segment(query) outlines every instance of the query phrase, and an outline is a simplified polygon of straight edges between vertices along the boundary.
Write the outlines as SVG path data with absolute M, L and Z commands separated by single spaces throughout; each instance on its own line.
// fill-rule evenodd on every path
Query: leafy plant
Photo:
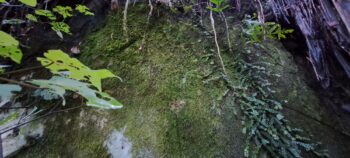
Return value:
M 23 56 L 21 50 L 17 47 L 19 46 L 19 42 L 10 35 L 2 31 L 0 31 L 0 56 L 7 57 L 11 59 L 13 61 L 19 64 L 21 62 L 22 56 Z
M 266 22 L 265 24 L 267 28 L 266 33 L 267 37 L 271 39 L 275 39 L 279 40 L 284 39 L 286 38 L 286 34 L 289 34 L 294 32 L 294 30 L 292 29 L 282 29 L 281 25 L 279 24 L 274 23 L 276 22 Z
M 72 17 L 73 16 L 72 13 L 73 10 L 72 9 L 70 6 L 55 6 L 57 7 L 53 8 L 53 11 L 59 14 L 65 19 L 68 17 Z
M 32 14 L 27 14 L 26 17 L 27 19 L 33 22 L 38 22 L 38 21 L 37 17 Z
M 244 32 L 248 37 L 250 42 L 256 43 L 260 42 L 266 37 L 270 39 L 277 40 L 285 39 L 287 34 L 294 32 L 294 30 L 292 29 L 283 29 L 280 24 L 278 24 L 274 22 L 266 22 L 263 24 L 262 24 L 257 20 L 253 20 L 255 19 L 250 17 L 252 16 L 246 16 L 246 17 L 243 21 L 243 22 L 245 26 Z
M 50 70 L 53 74 L 58 75 L 48 80 L 32 80 L 28 82 L 38 86 L 41 88 L 47 89 L 47 91 L 59 95 L 64 101 L 64 95 L 67 90 L 72 91 L 77 93 L 88 100 L 87 105 L 97 107 L 108 109 L 108 108 L 113 109 L 121 108 L 122 106 L 119 102 L 114 99 L 107 94 L 102 92 L 101 83 L 101 79 L 112 77 L 117 77 L 109 71 L 105 69 L 99 70 L 92 70 L 86 66 L 76 59 L 70 57 L 66 54 L 60 50 L 50 50 L 44 54 L 45 58 L 39 57 L 38 60 L 44 67 Z M 0 84 L 0 100 L 3 105 L 10 100 L 13 91 L 21 91 L 20 87 L 17 85 Z M 44 95 L 38 95 L 46 98 L 44 99 L 48 99 L 48 97 Z M 90 87 L 98 89 L 98 91 L 91 89 Z M 57 97 L 51 97 L 51 99 L 57 99 Z M 80 81 L 86 81 L 86 84 Z M 62 103 L 65 104 L 65 101 Z
M 84 14 L 85 15 L 91 16 L 95 14 L 91 12 L 89 8 L 88 8 L 84 5 L 82 5 L 78 4 L 75 9 L 77 11 L 80 13 Z
M 80 95 L 86 99 L 87 99 L 87 106 L 91 106 L 100 108 L 109 109 L 118 109 L 122 107 L 122 104 L 118 102 L 118 101 L 111 97 L 106 93 L 99 91 L 94 90 L 90 88 L 90 84 L 85 83 L 75 80 L 59 76 L 55 76 L 48 80 L 36 80 L 28 81 L 31 83 L 50 90 L 50 92 L 54 93 L 61 97 L 64 101 L 64 94 L 65 94 L 67 90 L 72 91 Z M 62 103 L 65 104 L 65 101 Z
M 47 68 L 54 75 L 49 79 L 41 79 L 21 78 L 21 81 L 0 76 L 0 106 L 6 105 L 10 105 L 9 109 L 13 108 L 15 112 L 0 118 L 0 124 L 6 124 L 19 117 L 24 117 L 40 114 L 46 110 L 37 110 L 36 106 L 25 107 L 25 112 L 34 107 L 34 112 L 20 114 L 17 109 L 23 108 L 11 103 L 16 100 L 12 97 L 18 93 L 22 94 L 34 93 L 28 97 L 40 97 L 44 100 L 52 101 L 50 100 L 62 99 L 62 105 L 66 104 L 65 96 L 73 94 L 74 98 L 79 98 L 86 101 L 86 106 L 90 106 L 105 109 L 117 109 L 122 108 L 122 104 L 108 94 L 102 91 L 101 83 L 103 79 L 117 76 L 105 69 L 99 70 L 93 70 L 83 64 L 78 60 L 70 57 L 61 50 L 49 50 L 43 56 L 36 59 L 41 63 L 42 67 L 32 67 L 6 72 L 6 68 L 11 65 L 0 65 L 0 75 L 7 75 L 20 72 L 24 72 L 33 69 Z M 63 33 L 71 34 L 69 25 L 64 22 L 67 18 L 74 16 L 72 7 L 56 6 L 52 11 L 48 10 L 31 8 L 27 13 L 20 18 L 14 18 L 6 20 L 2 20 L 2 24 L 18 25 L 24 23 L 49 23 L 54 31 L 63 39 Z M 0 57 L 8 58 L 20 65 L 23 54 L 19 47 L 20 43 L 13 37 L 4 31 L 0 31 Z M 77 5 L 74 11 L 87 15 L 93 15 L 88 8 L 82 5 Z M 23 3 L 32 7 L 36 6 L 36 0 L 19 0 Z M 51 108 L 48 113 L 43 114 L 44 116 L 55 112 L 56 106 Z M 28 123 L 19 124 L 24 119 L 19 119 L 18 126 Z M 21 92 L 22 87 L 30 89 Z M 16 126 L 5 130 L 12 130 Z M 0 0 L 1 3 L 6 1 Z M 25 17 L 25 20 L 20 19 Z
M 37 0 L 19 0 L 20 2 L 24 4 L 29 6 L 34 7 L 37 5 Z M 0 3 L 2 3 L 6 2 L 6 0 L 0 0 Z
M 46 68 L 50 69 L 51 72 L 59 75 L 65 73 L 69 78 L 77 80 L 86 81 L 90 83 L 96 88 L 100 91 L 101 91 L 101 80 L 105 78 L 113 77 L 117 77 L 114 75 L 109 71 L 105 69 L 101 70 L 92 70 L 86 66 L 84 65 L 79 61 L 77 59 L 71 58 L 60 50 L 49 50 L 48 52 L 44 54 L 45 58 L 40 57 L 39 56 L 38 61 L 40 61 L 42 65 L 47 65 Z
M 323 151 L 319 152 L 316 151 L 317 144 L 310 143 L 310 139 L 300 136 L 304 133 L 301 129 L 293 128 L 289 126 L 287 121 L 281 112 L 283 108 L 283 103 L 274 99 L 273 94 L 274 92 L 271 88 L 271 84 L 267 78 L 271 73 L 262 65 L 256 65 L 248 63 L 244 61 L 239 61 L 237 64 L 238 69 L 243 75 L 236 84 L 232 86 L 234 90 L 237 104 L 240 105 L 240 109 L 243 115 L 242 122 L 243 128 L 241 132 L 247 136 L 244 149 L 244 157 L 258 157 L 259 154 L 262 148 L 272 157 L 296 158 L 301 158 L 301 151 L 303 150 L 327 157 L 327 152 Z
M 63 22 L 52 22 L 50 23 L 52 30 L 54 30 L 55 31 L 57 35 L 61 38 L 63 38 L 63 36 L 62 32 L 66 33 L 67 34 L 71 35 L 70 28 L 70 27 L 67 23 Z
M 50 20 L 56 20 L 57 19 L 55 15 L 49 10 L 40 9 L 36 9 L 38 10 L 35 10 L 35 14 L 39 16 L 42 16 L 48 18 Z
M 37 0 L 19 0 L 20 2 L 29 6 L 34 7 L 37 5 Z
M 74 12 L 72 11 L 75 11 L 81 13 L 85 15 L 90 16 L 94 15 L 95 14 L 91 12 L 89 8 L 84 5 L 79 4 L 77 4 L 74 10 L 69 6 L 62 6 L 58 5 L 53 8 L 51 12 L 51 10 L 43 9 L 31 9 L 33 8 L 29 9 L 35 11 L 31 11 L 25 10 L 26 14 L 25 15 L 25 19 L 22 19 L 23 17 L 19 18 L 5 19 L 1 20 L 2 24 L 18 25 L 27 22 L 24 20 L 26 19 L 30 22 L 37 23 L 41 23 L 42 21 L 51 25 L 51 29 L 56 32 L 59 37 L 63 38 L 64 33 L 70 35 L 71 35 L 70 28 L 70 26 L 64 21 L 68 18 L 72 17 Z M 37 5 L 37 1 L 35 0 L 21 0 L 19 1 L 26 5 L 31 7 L 35 7 Z M 4 0 L 0 0 L 0 3 L 8 3 Z M 23 12 L 21 12 L 21 13 L 17 15 L 23 15 Z M 14 48 L 12 47 L 10 48 L 5 48 L 8 49 Z
M 225 6 L 225 2 L 224 4 L 225 0 L 210 0 L 211 3 L 215 5 L 215 7 L 210 6 L 210 5 L 207 7 L 208 9 L 218 13 L 222 12 L 223 10 L 229 7 L 230 6 L 226 4 Z
M 58 5 L 53 8 L 51 12 L 51 10 L 43 9 L 34 9 L 34 12 L 30 12 L 25 15 L 25 19 L 26 19 L 31 22 L 36 23 L 41 23 L 41 21 L 47 23 L 47 22 L 51 25 L 51 29 L 56 32 L 59 37 L 63 39 L 63 33 L 70 35 L 71 35 L 70 30 L 70 26 L 64 21 L 68 18 L 72 17 L 74 12 L 72 11 L 75 11 L 83 14 L 89 16 L 93 15 L 95 14 L 90 11 L 90 9 L 83 5 L 80 4 L 76 6 L 74 10 L 69 6 L 62 6 Z M 12 19 L 6 19 L 2 20 L 2 24 L 7 24 L 16 25 L 21 24 L 26 22 L 26 21 L 19 18 L 18 19 L 14 18 Z M 37 2 L 36 0 L 21 0 L 21 2 L 29 6 L 34 7 L 36 6 Z M 4 1 L 0 1 L 0 3 L 7 2 L 3 0 Z

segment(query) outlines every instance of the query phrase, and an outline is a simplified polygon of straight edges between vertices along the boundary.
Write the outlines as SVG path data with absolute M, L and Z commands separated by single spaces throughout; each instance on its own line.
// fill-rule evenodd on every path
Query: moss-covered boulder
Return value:
M 139 157 L 244 157 L 245 136 L 242 132 L 241 117 L 239 106 L 235 101 L 234 92 L 227 84 L 227 79 L 223 79 L 220 66 L 217 61 L 212 38 L 204 37 L 199 29 L 186 20 L 178 22 L 172 21 L 168 14 L 157 14 L 152 19 L 150 25 L 147 25 L 147 15 L 148 9 L 146 5 L 138 5 L 129 9 L 127 33 L 122 31 L 122 13 L 110 14 L 104 26 L 84 40 L 81 49 L 80 61 L 93 68 L 107 68 L 120 77 L 122 80 L 114 79 L 105 80 L 103 89 L 125 105 L 121 110 L 109 111 L 86 107 L 73 111 L 65 112 L 43 121 L 45 125 L 45 133 L 42 139 L 35 145 L 19 153 L 17 157 Z M 293 126 L 301 127 L 313 134 L 318 134 L 323 131 L 330 135 L 337 135 L 337 132 L 318 124 L 313 120 L 308 120 L 301 115 L 289 110 L 294 108 L 302 110 L 306 115 L 316 119 L 321 117 L 318 98 L 299 75 L 292 59 L 281 47 L 276 47 L 274 42 L 268 42 L 258 47 L 240 45 L 239 38 L 241 34 L 238 30 L 233 30 L 230 36 L 235 37 L 233 53 L 224 50 L 222 55 L 230 80 L 242 77 L 234 63 L 241 57 L 246 57 L 253 62 L 262 62 L 271 63 L 265 68 L 280 77 L 270 77 L 276 91 L 275 98 L 282 100 L 287 100 L 285 112 L 286 117 L 291 120 Z M 335 136 L 335 142 L 329 138 L 319 135 L 311 138 L 328 143 L 325 147 L 336 146 L 329 149 L 338 157 L 350 152 L 341 146 L 348 146 L 345 137 Z M 252 57 L 240 54 L 241 52 L 253 52 L 257 54 Z M 81 104 L 72 102 L 70 106 Z

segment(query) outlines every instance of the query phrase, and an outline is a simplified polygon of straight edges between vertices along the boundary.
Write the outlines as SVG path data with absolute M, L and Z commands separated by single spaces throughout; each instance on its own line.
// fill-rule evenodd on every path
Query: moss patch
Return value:
M 219 139 L 220 117 L 215 116 L 211 108 L 214 104 L 220 103 L 216 100 L 225 90 L 225 85 L 221 82 L 204 83 L 203 79 L 208 63 L 201 57 L 207 54 L 198 40 L 198 34 L 193 30 L 187 29 L 187 25 L 174 23 L 167 21 L 162 17 L 154 17 L 153 24 L 148 32 L 144 51 L 139 51 L 142 39 L 139 33 L 146 29 L 144 13 L 135 13 L 129 15 L 129 42 L 123 37 L 121 27 L 121 14 L 111 16 L 108 20 L 107 26 L 97 33 L 89 38 L 83 51 L 83 61 L 97 67 L 106 67 L 122 78 L 123 82 L 108 81 L 104 87 L 126 106 L 121 110 L 113 112 L 111 119 L 115 119 L 114 127 L 119 128 L 126 127 L 125 135 L 130 138 L 133 143 L 133 152 L 137 155 L 140 150 L 145 149 L 149 151 L 156 157 L 200 157 L 207 156 L 211 157 L 224 153 L 218 144 L 222 143 L 222 139 Z M 172 103 L 183 101 L 182 108 L 177 112 L 171 110 Z M 100 45 L 99 43 L 109 37 L 112 29 L 115 33 L 116 38 L 110 38 L 107 42 Z M 107 48 L 106 54 L 95 53 Z M 90 59 L 95 57 L 98 61 Z M 134 39 L 131 44 L 130 39 Z

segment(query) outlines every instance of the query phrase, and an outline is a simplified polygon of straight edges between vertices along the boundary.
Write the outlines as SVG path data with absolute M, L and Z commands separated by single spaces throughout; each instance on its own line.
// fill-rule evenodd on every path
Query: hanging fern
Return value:
M 310 143 L 309 139 L 300 136 L 303 132 L 302 130 L 289 127 L 287 121 L 281 112 L 282 108 L 282 103 L 274 99 L 273 95 L 274 91 L 271 88 L 271 83 L 266 79 L 270 72 L 262 65 L 255 65 L 244 62 L 237 62 L 242 74 L 247 74 L 242 77 L 236 86 L 234 86 L 237 102 L 240 106 L 243 116 L 242 125 L 244 126 L 241 132 L 247 136 L 247 137 L 244 149 L 244 153 L 245 157 L 258 157 L 260 149 L 263 149 L 269 153 L 272 157 L 295 158 L 302 158 L 301 154 L 302 150 L 306 151 L 310 151 L 318 155 L 325 157 L 328 155 L 326 151 L 316 152 L 316 148 L 317 144 Z

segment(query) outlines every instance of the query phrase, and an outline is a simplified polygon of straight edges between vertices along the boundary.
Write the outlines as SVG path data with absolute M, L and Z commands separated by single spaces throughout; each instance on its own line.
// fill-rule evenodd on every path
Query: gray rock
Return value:
M 120 131 L 113 130 L 112 132 L 104 144 L 107 148 L 109 153 L 111 154 L 112 158 L 131 158 L 132 156 L 131 150 L 132 148 L 132 144 L 124 134 L 125 130 L 125 128 Z

